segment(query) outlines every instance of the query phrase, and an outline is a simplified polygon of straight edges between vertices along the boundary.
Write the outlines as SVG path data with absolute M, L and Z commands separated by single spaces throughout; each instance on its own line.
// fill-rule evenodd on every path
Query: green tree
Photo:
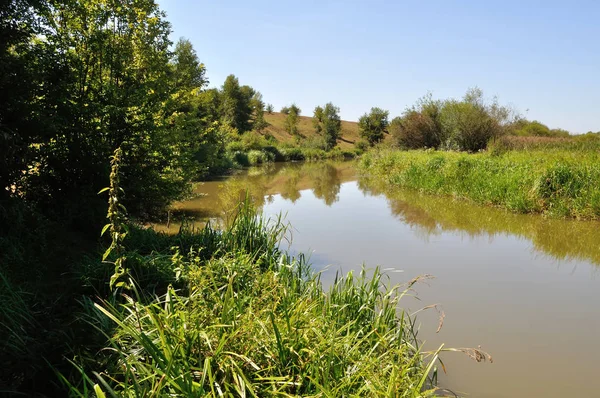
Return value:
M 374 107 L 367 113 L 360 117 L 358 125 L 359 127 L 360 136 L 368 141 L 371 146 L 383 140 L 385 132 L 387 134 L 389 112 L 376 107 Z
M 339 108 L 334 106 L 332 103 L 327 103 L 324 107 L 318 106 L 314 109 L 313 124 L 316 133 L 321 135 L 324 137 L 326 144 L 326 149 L 331 150 L 337 143 L 337 139 L 339 138 L 341 130 L 341 120 L 339 114 Z
M 274 108 L 272 104 L 268 104 L 266 107 L 266 111 L 268 114 L 272 114 L 274 112 Z
M 440 115 L 443 128 L 451 146 L 461 150 L 474 152 L 486 148 L 489 141 L 505 133 L 511 113 L 509 109 L 499 105 L 495 98 L 491 104 L 487 104 L 484 99 L 483 92 L 478 88 L 469 89 L 461 101 L 453 100 L 445 101 Z
M 250 103 L 252 110 L 252 127 L 254 130 L 261 131 L 266 128 L 268 124 L 264 118 L 265 106 L 261 92 L 256 91 L 251 99 Z
M 218 122 L 219 116 L 219 102 L 220 96 L 217 89 L 204 90 L 207 83 L 204 65 L 200 63 L 193 47 L 188 40 L 180 39 L 176 47 L 171 63 L 173 74 L 172 78 L 174 90 L 170 99 L 167 103 L 165 112 L 167 125 L 171 134 L 170 145 L 173 162 L 180 171 L 181 176 L 186 180 L 197 179 L 207 174 L 221 169 L 225 150 L 225 137 L 223 131 Z
M 107 160 L 117 147 L 122 147 L 125 154 L 123 188 L 128 192 L 125 200 L 131 205 L 130 212 L 136 215 L 141 208 L 163 204 L 181 192 L 180 179 L 171 175 L 170 159 L 165 141 L 168 137 L 161 116 L 163 106 L 169 95 L 169 42 L 170 25 L 164 19 L 164 14 L 153 0 L 130 0 L 114 3 L 99 0 L 89 1 L 78 0 L 67 3 L 55 2 L 45 4 L 44 9 L 35 15 L 27 37 L 10 49 L 13 65 L 20 63 L 26 68 L 16 69 L 5 75 L 25 89 L 20 100 L 28 110 L 17 126 L 13 124 L 15 107 L 6 109 L 11 113 L 0 122 L 8 131 L 19 132 L 17 141 L 23 151 L 23 163 L 15 167 L 36 165 L 34 173 L 20 174 L 18 183 L 28 200 L 44 201 L 52 206 L 70 203 L 74 207 L 90 203 L 80 200 L 82 196 L 96 197 L 96 193 L 108 180 Z M 33 8 L 27 2 L 13 2 L 13 5 L 24 4 L 29 13 Z M 30 125 L 25 132 L 23 122 Z M 28 20 L 25 12 L 21 20 Z
M 206 71 L 204 64 L 200 63 L 196 53 L 190 41 L 184 38 L 180 38 L 176 44 L 171 63 L 172 64 L 174 88 L 178 90 L 183 88 L 190 89 L 201 88 L 208 84 L 207 78 L 205 77 Z
M 0 147 L 0 201 L 12 195 L 19 197 L 24 194 L 23 173 L 35 158 L 32 148 L 32 143 L 42 143 L 50 140 L 56 133 L 52 127 L 54 123 L 51 112 L 46 105 L 46 99 L 54 89 L 54 83 L 63 72 L 60 58 L 48 45 L 35 38 L 41 35 L 48 34 L 47 19 L 43 17 L 50 6 L 44 1 L 13 0 L 0 2 Z
M 287 132 L 292 135 L 297 136 L 298 134 L 298 124 L 299 118 L 301 111 L 299 107 L 293 104 L 287 108 L 287 115 L 284 123 L 284 127 Z M 285 113 L 283 110 L 283 108 L 281 113 Z
M 395 144 L 400 147 L 412 149 L 421 148 L 439 148 L 446 140 L 441 120 L 441 115 L 442 101 L 437 101 L 432 99 L 431 95 L 427 95 L 419 100 L 415 106 L 406 110 L 401 118 L 394 118 L 390 124 L 389 129 Z
M 253 114 L 254 116 L 259 102 L 264 107 L 264 103 L 262 103 L 262 97 L 256 98 L 258 92 L 248 85 L 240 86 L 238 78 L 233 75 L 229 75 L 226 79 L 222 87 L 220 95 L 221 105 L 221 113 L 222 121 L 228 126 L 235 129 L 241 134 L 253 128 Z

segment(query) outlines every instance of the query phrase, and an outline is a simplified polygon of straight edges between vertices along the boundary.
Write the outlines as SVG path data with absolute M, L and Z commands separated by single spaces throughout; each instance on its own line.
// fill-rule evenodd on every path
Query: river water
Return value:
M 600 223 L 549 219 L 538 216 L 513 214 L 502 210 L 475 206 L 467 203 L 400 190 L 391 192 L 365 177 L 359 177 L 352 163 L 287 163 L 251 169 L 221 180 L 199 184 L 195 189 L 197 198 L 175 205 L 175 216 L 184 215 L 198 224 L 208 220 L 222 219 L 247 191 L 266 217 L 283 213 L 292 227 L 291 251 L 309 253 L 315 270 L 323 270 L 323 283 L 329 283 L 337 271 L 359 270 L 363 265 L 388 269 L 390 283 L 402 283 L 420 275 L 434 276 L 414 288 L 418 298 L 407 299 L 403 306 L 414 312 L 430 304 L 438 304 L 445 315 L 443 328 L 436 334 L 440 312 L 432 309 L 418 314 L 419 336 L 427 348 L 436 349 L 442 342 L 448 347 L 479 347 L 493 356 L 493 363 L 477 363 L 463 354 L 448 352 L 442 356 L 447 373 L 440 371 L 439 384 L 461 396 L 484 397 L 600 397 L 595 379 L 600 373 Z M 179 224 L 173 223 L 156 227 L 175 231 Z

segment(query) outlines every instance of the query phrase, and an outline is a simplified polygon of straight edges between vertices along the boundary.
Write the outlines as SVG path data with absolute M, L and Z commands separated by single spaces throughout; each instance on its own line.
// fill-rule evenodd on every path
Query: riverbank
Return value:
M 600 219 L 600 156 L 595 151 L 560 151 L 512 151 L 496 154 L 486 152 L 474 154 L 428 150 L 403 151 L 382 149 L 368 152 L 361 157 L 358 165 L 361 172 L 382 180 L 391 187 L 416 189 L 427 193 L 468 200 L 478 204 L 502 207 L 518 213 L 540 213 L 548 216 L 595 220 Z
M 340 396 L 353 395 L 384 396 L 433 396 L 432 371 L 442 347 L 434 352 L 425 353 L 420 350 L 413 317 L 398 308 L 399 300 L 418 280 L 409 281 L 406 285 L 383 289 L 382 274 L 377 270 L 368 277 L 366 271 L 340 276 L 328 290 L 323 289 L 319 275 L 312 272 L 303 255 L 292 257 L 277 246 L 288 230 L 280 220 L 266 221 L 256 216 L 253 208 L 246 201 L 228 229 L 220 231 L 207 227 L 197 232 L 183 231 L 178 235 L 170 236 L 147 230 L 134 230 L 120 258 L 125 259 L 131 275 L 155 275 L 137 284 L 135 291 L 126 292 L 125 301 L 108 299 L 95 304 L 86 299 L 88 317 L 108 339 L 106 350 L 90 351 L 79 364 L 84 375 L 84 387 L 71 387 L 71 392 L 101 391 L 108 395 L 129 395 L 166 394 L 179 396 L 222 395 Z M 157 290 L 167 293 L 158 297 L 153 295 Z M 176 247 L 175 254 L 169 254 L 171 246 Z

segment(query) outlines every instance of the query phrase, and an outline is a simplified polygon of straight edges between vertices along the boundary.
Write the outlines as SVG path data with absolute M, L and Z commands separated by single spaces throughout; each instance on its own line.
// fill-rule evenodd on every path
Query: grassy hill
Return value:
M 270 134 L 276 138 L 278 142 L 294 142 L 294 137 L 285 131 L 284 126 L 286 115 L 278 112 L 270 114 L 265 113 L 265 120 L 270 124 L 263 132 Z M 342 121 L 341 137 L 338 141 L 338 145 L 343 149 L 352 149 L 355 143 L 360 139 L 358 125 L 356 122 Z M 298 127 L 300 135 L 306 138 L 310 138 L 316 134 L 313 127 L 312 121 L 312 117 L 300 116 L 299 118 Z

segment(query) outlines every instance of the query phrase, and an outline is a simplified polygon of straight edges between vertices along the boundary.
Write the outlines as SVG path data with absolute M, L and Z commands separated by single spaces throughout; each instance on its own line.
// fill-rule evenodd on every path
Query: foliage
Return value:
M 388 118 L 390 112 L 375 107 L 369 112 L 360 117 L 359 124 L 360 136 L 369 142 L 371 146 L 383 140 L 385 132 L 386 134 L 389 123 Z
M 206 70 L 204 65 L 198 61 L 197 55 L 190 41 L 184 38 L 180 38 L 176 44 L 172 59 L 172 65 L 173 83 L 176 89 L 180 90 L 183 89 L 191 90 L 204 87 L 209 82 L 205 76 Z
M 410 149 L 425 148 L 438 148 L 447 141 L 446 132 L 443 128 L 441 118 L 442 102 L 434 100 L 428 95 L 417 102 L 417 105 L 405 111 L 401 118 L 394 118 L 390 124 L 390 131 L 395 143 L 398 147 Z
M 285 113 L 283 108 L 281 112 L 287 114 L 285 121 L 284 127 L 287 132 L 292 135 L 296 136 L 298 133 L 298 119 L 302 110 L 294 104 L 293 104 L 287 108 Z
M 336 146 L 341 130 L 341 120 L 339 114 L 339 107 L 335 107 L 331 102 L 322 107 L 318 106 L 314 109 L 313 124 L 316 133 L 324 137 L 326 144 L 326 150 L 330 150 Z
M 377 268 L 369 278 L 365 269 L 358 275 L 339 276 L 328 291 L 323 289 L 318 274 L 312 274 L 303 256 L 292 258 L 277 247 L 286 229 L 279 219 L 269 222 L 257 217 L 246 202 L 237 213 L 229 228 L 221 233 L 208 228 L 194 235 L 197 242 L 207 242 L 206 235 L 224 249 L 207 257 L 193 247 L 172 257 L 173 268 L 181 270 L 181 278 L 187 282 L 183 292 L 171 288 L 161 297 L 130 296 L 120 305 L 105 300 L 93 305 L 94 323 L 102 326 L 111 345 L 80 365 L 85 381 L 80 389 L 70 386 L 72 393 L 85 394 L 93 390 L 116 396 L 172 395 L 177 396 L 223 395 L 280 396 L 337 396 L 356 395 L 433 396 L 435 391 L 430 382 L 431 372 L 442 348 L 430 353 L 421 352 L 413 318 L 398 309 L 398 302 L 418 280 L 413 280 L 406 285 L 384 288 L 383 276 Z
M 485 149 L 489 141 L 502 135 L 505 131 L 503 127 L 507 123 L 509 116 L 508 110 L 499 106 L 496 100 L 490 104 L 486 104 L 482 92 L 478 87 L 467 91 L 462 101 L 450 100 L 446 101 L 443 106 L 441 112 L 441 121 L 445 134 L 448 138 L 451 146 L 455 146 L 461 150 L 473 152 Z
M 256 131 L 261 131 L 269 125 L 264 118 L 265 105 L 262 99 L 262 94 L 255 92 L 250 102 L 251 104 L 253 114 L 252 115 L 253 119 L 252 120 L 252 126 Z
M 361 139 L 355 143 L 355 149 L 358 154 L 361 154 L 365 152 L 369 149 L 370 145 L 369 142 L 363 139 Z
M 502 154 L 492 153 L 472 154 L 430 151 L 375 151 L 363 155 L 360 165 L 363 170 L 373 176 L 382 179 L 391 186 L 419 189 L 424 192 L 451 196 L 461 199 L 467 199 L 479 204 L 503 207 L 518 213 L 541 213 L 558 217 L 571 217 L 581 219 L 600 219 L 600 189 L 596 183 L 600 178 L 599 154 L 595 151 L 568 151 L 559 149 L 552 151 L 510 151 Z
M 272 114 L 274 112 L 274 108 L 272 104 L 267 104 L 265 109 L 268 114 Z
M 238 78 L 233 75 L 229 75 L 226 79 L 221 89 L 220 93 L 222 122 L 241 133 L 251 130 L 252 126 L 250 121 L 252 112 L 251 100 L 255 92 L 250 86 L 240 86 Z
M 514 135 L 521 136 L 553 137 L 561 137 L 566 138 L 570 136 L 569 132 L 565 130 L 559 129 L 551 129 L 544 124 L 538 121 L 529 121 L 525 119 L 520 119 L 513 124 L 512 129 Z
M 394 119 L 389 127 L 396 146 L 400 148 L 411 149 L 431 148 L 440 149 L 453 149 L 473 152 L 484 149 L 490 141 L 509 133 L 515 129 L 514 113 L 510 108 L 500 105 L 495 97 L 490 103 L 485 101 L 482 91 L 477 88 L 469 89 L 462 100 L 449 99 L 444 101 L 434 100 L 430 94 L 419 100 L 416 105 L 406 110 L 401 117 Z

